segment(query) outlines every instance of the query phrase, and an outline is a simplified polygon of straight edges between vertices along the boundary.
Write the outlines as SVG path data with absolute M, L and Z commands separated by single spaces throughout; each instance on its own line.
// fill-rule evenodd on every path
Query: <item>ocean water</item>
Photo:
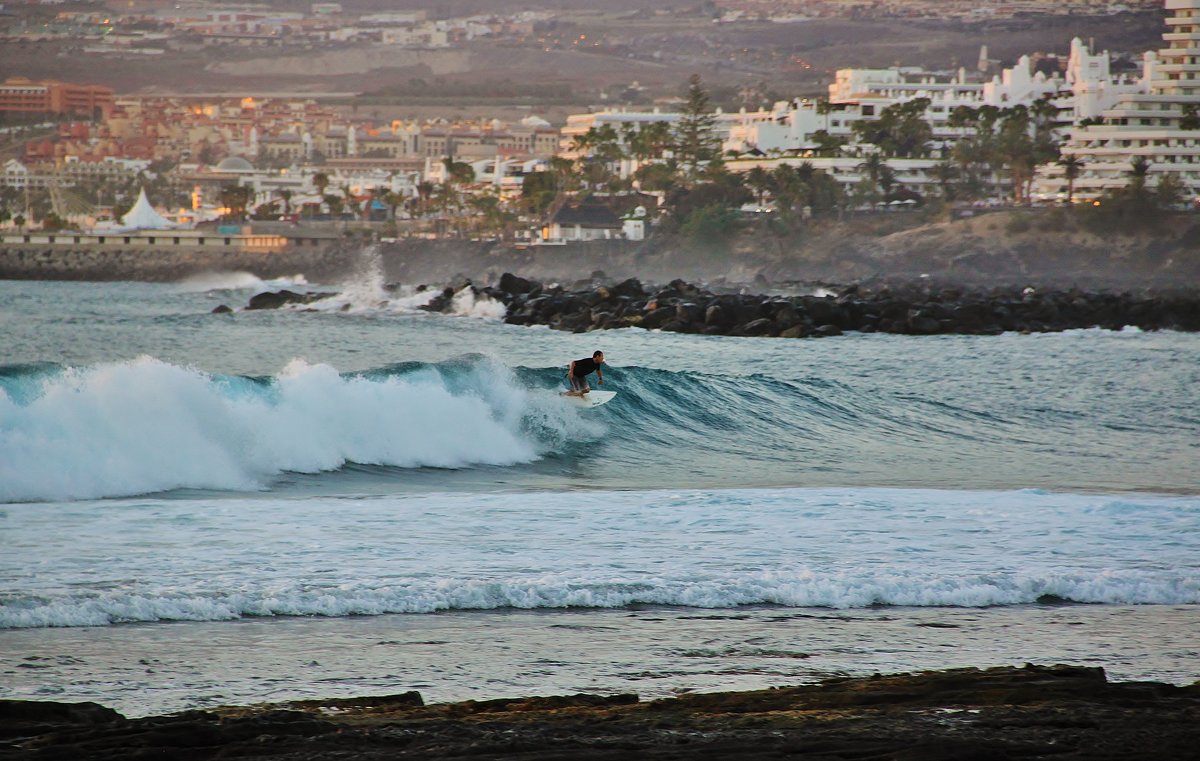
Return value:
M 690 690 L 749 689 L 849 674 L 1033 661 L 1105 666 L 1113 677 L 1189 683 L 1200 677 L 1200 335 L 1092 330 L 1036 335 L 910 337 L 873 334 L 810 340 L 689 336 L 632 329 L 579 335 L 502 324 L 503 306 L 462 292 L 451 316 L 421 312 L 430 292 L 385 289 L 375 275 L 336 287 L 226 273 L 175 284 L 0 282 L 0 697 L 99 701 L 133 716 L 214 705 L 421 690 L 429 701 L 591 691 L 668 695 Z M 558 398 L 567 362 L 597 349 L 608 356 L 605 387 L 619 392 L 608 406 L 581 411 Z M 274 311 L 243 311 L 251 294 L 281 287 L 329 292 L 316 304 Z

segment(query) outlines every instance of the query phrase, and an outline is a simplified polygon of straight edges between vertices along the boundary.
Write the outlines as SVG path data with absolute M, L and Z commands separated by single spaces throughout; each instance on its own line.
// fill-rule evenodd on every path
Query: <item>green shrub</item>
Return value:
M 1033 227 L 1028 217 L 1022 214 L 1018 214 L 1010 217 L 1005 224 L 1004 230 L 1009 234 L 1018 234 L 1027 232 Z
M 724 247 L 740 227 L 737 211 L 720 205 L 714 204 L 692 211 L 681 225 L 680 232 L 694 243 L 704 247 Z

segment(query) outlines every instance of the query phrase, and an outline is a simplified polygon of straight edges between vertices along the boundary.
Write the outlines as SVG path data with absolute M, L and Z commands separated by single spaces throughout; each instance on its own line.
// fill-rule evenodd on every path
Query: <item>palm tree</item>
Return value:
M 220 195 L 221 205 L 228 210 L 227 214 L 230 219 L 240 220 L 244 218 L 247 205 L 251 199 L 250 189 L 244 186 L 227 185 L 221 188 Z
M 1200 129 L 1200 108 L 1195 104 L 1184 104 L 1182 115 L 1179 124 L 1180 129 L 1185 130 L 1196 130 Z
M 876 195 L 876 190 L 879 188 L 881 179 L 884 175 L 885 171 L 889 169 L 886 162 L 879 153 L 872 153 L 865 158 L 857 167 L 858 171 L 862 172 L 870 182 L 872 195 Z
M 781 163 L 770 174 L 769 180 L 772 194 L 775 198 L 776 208 L 784 217 L 788 217 L 796 209 L 804 205 L 807 200 L 809 188 L 795 167 Z
M 283 214 L 285 217 L 290 215 L 290 200 L 293 194 L 291 190 L 287 189 L 280 189 L 275 192 L 283 200 Z
M 1133 204 L 1135 209 L 1145 209 L 1150 203 L 1150 194 L 1147 188 L 1147 181 L 1150 169 L 1150 162 L 1143 156 L 1136 156 L 1131 163 L 1131 168 L 1128 174 L 1130 179 L 1127 189 L 1128 197 Z
M 428 210 L 428 206 L 436 190 L 435 184 L 427 180 L 423 180 L 416 185 L 418 201 L 418 212 L 419 216 L 425 216 Z
M 950 183 L 958 176 L 958 169 L 951 161 L 942 161 L 932 167 L 931 174 L 937 181 L 943 198 L 949 199 L 952 194 Z
M 665 150 L 671 145 L 672 137 L 670 125 L 664 121 L 656 121 L 641 126 L 637 134 L 644 147 L 647 158 L 661 158 Z
M 312 177 L 313 184 L 317 189 L 319 195 L 324 197 L 326 188 L 330 185 L 330 177 L 325 172 L 317 172 Z
M 382 195 L 383 202 L 389 207 L 389 217 L 392 221 L 396 220 L 398 207 L 404 203 L 404 196 L 397 192 L 389 190 Z
M 755 166 L 748 171 L 744 176 L 743 180 L 745 185 L 755 193 L 758 206 L 762 207 L 764 202 L 764 198 L 771 186 L 771 178 L 770 174 L 760 166 Z
M 1085 165 L 1083 161 L 1071 154 L 1065 154 L 1056 163 L 1063 168 L 1064 175 L 1068 184 L 1068 204 L 1073 206 L 1074 198 L 1074 190 L 1075 182 Z
M 331 216 L 338 218 L 341 214 L 344 207 L 344 202 L 342 198 L 333 194 L 328 194 L 322 197 L 326 205 L 329 209 Z

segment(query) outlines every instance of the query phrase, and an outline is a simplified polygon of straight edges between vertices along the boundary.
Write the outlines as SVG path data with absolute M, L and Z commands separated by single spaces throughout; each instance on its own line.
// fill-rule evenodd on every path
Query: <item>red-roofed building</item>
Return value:
M 114 96 L 111 88 L 95 85 L 78 85 L 50 80 L 37 82 L 21 77 L 10 78 L 0 85 L 0 112 L 16 113 L 72 115 L 93 119 L 107 117 L 114 105 Z

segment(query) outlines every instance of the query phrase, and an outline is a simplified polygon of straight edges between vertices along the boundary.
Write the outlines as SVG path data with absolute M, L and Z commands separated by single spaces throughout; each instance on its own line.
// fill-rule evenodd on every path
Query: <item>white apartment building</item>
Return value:
M 1200 0 L 1166 0 L 1165 7 L 1169 14 L 1163 39 L 1167 46 L 1153 56 L 1147 55 L 1143 86 L 1135 91 L 1122 93 L 1115 104 L 1101 112 L 1101 123 L 1071 129 L 1068 138 L 1061 147 L 1062 154 L 1075 156 L 1083 162 L 1083 167 L 1074 183 L 1075 197 L 1082 200 L 1094 199 L 1109 191 L 1128 186 L 1133 161 L 1140 156 L 1148 162 L 1147 185 L 1153 187 L 1165 176 L 1174 175 L 1182 184 L 1189 199 L 1200 201 L 1200 129 L 1185 129 L 1181 122 L 1189 112 L 1200 108 Z M 1054 164 L 1041 167 L 1034 185 L 1035 197 L 1049 200 L 1067 198 L 1068 184 L 1063 167 Z
M 757 165 L 769 169 L 780 163 L 809 163 L 828 172 L 848 190 L 862 179 L 857 167 L 875 147 L 856 144 L 854 123 L 876 119 L 886 107 L 922 98 L 930 100 L 924 116 L 933 130 L 929 158 L 887 159 L 900 184 L 925 194 L 936 181 L 931 170 L 958 140 L 970 135 L 970 129 L 949 126 L 955 108 L 1031 106 L 1042 99 L 1050 99 L 1057 108 L 1060 133 L 1084 120 L 1103 118 L 1131 97 L 1144 99 L 1155 83 L 1170 75 L 1197 79 L 1195 92 L 1200 93 L 1200 66 L 1178 70 L 1187 55 L 1187 68 L 1200 61 L 1200 43 L 1193 45 L 1180 39 L 1171 42 L 1176 51 L 1146 52 L 1140 76 L 1112 73 L 1109 51 L 1095 52 L 1079 38 L 1074 38 L 1064 73 L 1048 75 L 1036 69 L 1028 55 L 986 81 L 970 81 L 965 69 L 941 74 L 913 67 L 878 69 L 845 69 L 837 71 L 826 101 L 800 100 L 776 103 L 772 108 L 753 112 L 717 113 L 715 128 L 722 140 L 724 153 L 742 157 L 728 162 L 729 169 L 744 172 Z M 620 137 L 653 122 L 677 123 L 680 113 L 608 110 L 569 116 L 561 134 L 560 156 L 576 159 L 575 140 L 593 128 L 612 126 Z M 819 155 L 821 132 L 845 143 L 840 155 L 833 157 Z M 1110 148 L 1124 151 L 1135 145 L 1138 138 L 1122 138 Z M 1178 19 L 1193 19 L 1191 10 L 1169 22 L 1173 27 L 1193 28 Z M 625 161 L 618 170 L 623 178 L 636 169 L 635 162 Z M 1080 187 L 1111 181 L 1111 166 L 1108 181 L 1090 176 Z M 1160 102 L 1153 106 L 1160 121 L 1167 106 Z M 1168 0 L 1168 10 L 1178 3 L 1196 3 L 1200 0 Z M 1129 156 L 1121 154 L 1122 171 L 1128 172 Z M 1141 122 L 1146 114 L 1121 116 Z M 1174 108 L 1176 123 L 1183 112 Z M 1160 136 L 1143 138 L 1151 141 L 1165 139 Z
M 813 135 L 821 130 L 834 137 L 852 140 L 854 122 L 875 119 L 886 107 L 924 97 L 931 101 L 924 117 L 933 129 L 932 148 L 936 155 L 969 132 L 949 125 L 950 116 L 959 105 L 976 109 L 987 104 L 999 108 L 1033 104 L 1044 97 L 1053 99 L 1063 126 L 1096 117 L 1126 94 L 1144 90 L 1153 74 L 1157 59 L 1153 53 L 1147 53 L 1141 78 L 1111 74 L 1109 52 L 1093 53 L 1080 38 L 1071 41 L 1070 54 L 1064 76 L 1049 76 L 1035 70 L 1030 56 L 1022 56 L 1013 67 L 1005 69 L 988 81 L 969 81 L 965 68 L 952 75 L 939 74 L 912 67 L 895 67 L 887 69 L 843 69 L 836 72 L 826 103 L 806 100 L 778 103 L 765 118 L 747 119 L 730 130 L 724 149 L 738 153 L 757 149 L 763 153 L 812 151 L 818 147 Z
M 736 172 L 746 172 L 756 167 L 760 167 L 769 172 L 782 165 L 797 167 L 806 164 L 829 175 L 849 194 L 868 176 L 863 168 L 864 156 L 842 156 L 833 157 L 765 157 L 736 159 L 727 163 L 729 170 Z M 894 187 L 907 189 L 923 195 L 935 192 L 938 181 L 934 169 L 942 160 L 933 158 L 915 158 L 911 159 L 888 159 L 887 164 L 893 173 Z
M 1092 52 L 1079 37 L 1072 39 L 1066 79 L 1070 91 L 1062 105 L 1068 105 L 1072 111 L 1071 122 L 1076 124 L 1085 119 L 1093 119 L 1114 106 L 1121 96 L 1147 90 L 1149 81 L 1153 78 L 1158 59 L 1154 51 L 1144 53 L 1141 77 L 1111 74 L 1111 57 L 1107 50 L 1097 54 Z
M 558 155 L 568 158 L 577 158 L 579 154 L 574 150 L 575 140 L 594 128 L 599 129 L 608 125 L 615 129 L 619 137 L 623 136 L 626 130 L 639 131 L 643 126 L 658 122 L 663 122 L 673 126 L 681 117 L 679 112 L 643 111 L 631 111 L 620 109 L 610 109 L 586 113 L 568 115 L 565 125 L 561 128 Z

